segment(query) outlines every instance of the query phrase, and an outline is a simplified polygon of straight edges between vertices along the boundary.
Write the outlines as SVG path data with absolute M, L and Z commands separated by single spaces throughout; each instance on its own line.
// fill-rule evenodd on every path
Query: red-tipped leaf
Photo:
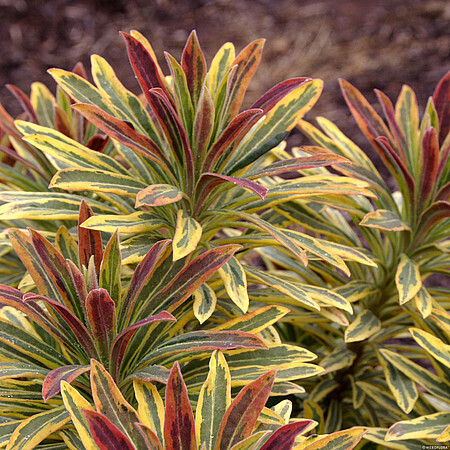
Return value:
M 194 108 L 195 108 L 200 97 L 206 75 L 206 63 L 204 55 L 199 44 L 196 32 L 194 29 L 189 36 L 182 54 L 182 67 L 185 73 L 188 87 Z

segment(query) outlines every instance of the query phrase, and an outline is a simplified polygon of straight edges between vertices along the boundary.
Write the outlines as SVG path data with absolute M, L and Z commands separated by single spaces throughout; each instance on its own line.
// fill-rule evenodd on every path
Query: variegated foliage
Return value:
M 199 394 L 190 395 L 178 363 L 174 364 L 170 372 L 165 390 L 165 401 L 155 383 L 139 380 L 134 380 L 134 406 L 126 401 L 112 378 L 101 364 L 92 359 L 90 371 L 93 405 L 86 401 L 75 387 L 62 381 L 62 396 L 84 447 L 108 450 L 116 448 L 145 450 L 180 449 L 232 449 L 237 450 L 302 449 L 309 450 L 322 448 L 351 449 L 357 444 L 366 430 L 362 428 L 356 428 L 327 436 L 303 436 L 318 424 L 312 420 L 290 419 L 293 404 L 288 400 L 284 400 L 269 408 L 265 406 L 276 378 L 276 370 L 264 374 L 249 383 L 232 399 L 232 379 L 226 359 L 220 351 L 215 351 L 210 358 L 208 376 L 201 386 Z
M 369 201 L 362 197 L 347 198 L 347 203 L 338 205 L 334 196 L 324 199 L 321 209 L 309 199 L 298 199 L 274 207 L 282 216 L 321 239 L 325 237 L 337 246 L 344 245 L 358 250 L 377 263 L 377 267 L 363 266 L 355 262 L 349 263 L 353 278 L 326 267 L 322 261 L 313 261 L 305 268 L 275 249 L 262 249 L 269 270 L 265 275 L 278 274 L 280 268 L 288 270 L 295 282 L 312 282 L 344 297 L 351 305 L 353 311 L 340 310 L 338 314 L 313 313 L 297 306 L 287 318 L 294 325 L 286 325 L 281 338 L 298 342 L 319 355 L 324 372 L 303 384 L 309 394 L 304 397 L 302 416 L 320 422 L 319 431 L 331 432 L 356 424 L 372 427 L 364 437 L 380 444 L 381 448 L 414 448 L 431 443 L 427 439 L 448 440 L 449 394 L 450 390 L 449 291 L 440 284 L 436 274 L 447 275 L 450 266 L 449 249 L 450 182 L 449 93 L 450 77 L 448 73 L 438 85 L 420 120 L 415 94 L 408 86 L 403 87 L 395 106 L 382 92 L 376 91 L 385 120 L 380 117 L 356 88 L 346 81 L 340 81 L 344 97 L 359 126 L 388 169 L 389 176 L 384 177 L 364 151 L 348 138 L 331 122 L 323 118 L 317 119 L 322 131 L 305 121 L 300 121 L 300 129 L 319 146 L 294 150 L 299 155 L 333 152 L 353 161 L 351 165 L 340 165 L 335 168 L 344 175 L 358 178 L 369 184 L 378 197 Z M 250 299 L 285 304 L 262 291 L 251 291 Z M 308 175 L 327 176 L 328 168 L 307 170 Z
M 276 278 L 268 279 L 252 266 L 250 252 L 257 248 L 269 246 L 291 254 L 305 266 L 310 257 L 318 257 L 349 273 L 344 260 L 357 260 L 374 264 L 359 252 L 328 246 L 325 240 L 317 240 L 293 230 L 286 230 L 278 213 L 267 209 L 300 198 L 316 198 L 320 201 L 330 196 L 345 204 L 348 196 L 374 195 L 367 189 L 368 183 L 352 177 L 330 175 L 307 175 L 293 179 L 282 179 L 281 175 L 303 169 L 348 163 L 347 158 L 327 152 L 295 157 L 285 155 L 283 140 L 298 121 L 316 102 L 322 90 L 322 80 L 296 77 L 276 85 L 247 109 L 240 111 L 245 92 L 261 58 L 263 40 L 253 41 L 236 56 L 233 44 L 226 43 L 215 56 L 208 71 L 195 31 L 188 39 L 180 61 L 165 53 L 171 75 L 165 77 L 150 45 L 142 35 L 134 31 L 129 34 L 123 33 L 132 67 L 142 90 L 142 96 L 135 96 L 122 85 L 107 62 L 96 54 L 92 58 L 93 85 L 76 73 L 55 69 L 49 71 L 68 96 L 77 102 L 72 108 L 110 138 L 114 145 L 106 147 L 102 153 L 92 151 L 80 142 L 50 127 L 23 121 L 15 121 L 27 144 L 37 148 L 49 157 L 57 171 L 50 183 L 52 193 L 27 196 L 9 194 L 8 203 L 0 207 L 0 218 L 69 220 L 76 218 L 73 197 L 88 192 L 108 210 L 83 222 L 83 228 L 111 233 L 118 229 L 123 237 L 121 247 L 125 263 L 134 264 L 140 261 L 157 240 L 172 238 L 173 260 L 196 256 L 202 249 L 239 242 L 244 247 L 225 264 L 211 284 L 204 284 L 195 295 L 195 313 L 200 322 L 207 320 L 215 309 L 216 303 L 233 301 L 235 307 L 245 313 L 248 309 L 247 281 L 281 290 L 308 307 L 319 310 L 318 297 L 324 298 L 324 306 L 351 308 L 342 298 L 331 300 L 332 295 L 311 294 L 300 287 L 290 285 L 282 273 Z
M 0 210 L 9 208 L 7 204 L 13 200 L 23 210 L 21 218 L 9 213 L 2 213 L 0 223 L 0 283 L 17 286 L 24 274 L 24 269 L 11 247 L 6 230 L 11 227 L 24 229 L 28 226 L 38 229 L 53 241 L 59 226 L 63 224 L 70 228 L 76 222 L 64 220 L 64 210 L 68 209 L 76 213 L 82 196 L 62 196 L 59 207 L 53 202 L 54 210 L 60 209 L 60 217 L 50 217 L 56 220 L 34 221 L 27 216 L 27 209 L 45 208 L 49 201 L 48 186 L 57 169 L 51 156 L 43 152 L 33 145 L 22 139 L 22 134 L 17 128 L 13 117 L 0 105 Z M 19 118 L 41 126 L 49 127 L 85 146 L 94 152 L 109 152 L 108 148 L 112 143 L 109 137 L 99 133 L 94 125 L 90 123 L 78 112 L 71 108 L 72 99 L 58 86 L 55 97 L 42 83 L 36 82 L 31 85 L 31 93 L 29 97 L 17 87 L 11 85 L 7 86 L 21 104 L 23 111 Z M 90 200 L 92 208 L 99 214 L 111 213 L 115 210 L 97 199 Z M 81 77 L 88 78 L 81 63 L 75 65 L 74 72 Z M 85 193 L 85 197 L 94 197 L 89 193 Z M 53 196 L 51 201 L 58 202 Z
M 55 247 L 42 235 L 30 228 L 29 234 L 13 228 L 8 233 L 13 246 L 29 273 L 38 291 L 25 293 L 11 287 L 0 284 L 0 415 L 7 420 L 0 427 L 0 443 L 12 449 L 61 448 L 61 439 L 71 448 L 83 448 L 69 443 L 78 441 L 60 394 L 61 382 L 73 383 L 83 396 L 90 397 L 90 360 L 94 359 L 102 363 L 126 396 L 132 396 L 132 384 L 138 380 L 155 380 L 164 384 L 169 380 L 169 368 L 176 359 L 184 368 L 186 381 L 192 392 L 198 392 L 208 372 L 208 362 L 211 351 L 222 348 L 227 353 L 234 386 L 244 385 L 270 370 L 279 369 L 274 389 L 280 393 L 302 391 L 292 380 L 318 374 L 323 369 L 309 362 L 317 357 L 306 349 L 276 341 L 271 325 L 290 311 L 286 308 L 278 306 L 263 307 L 229 321 L 227 315 L 217 315 L 211 326 L 200 329 L 188 300 L 195 291 L 229 260 L 240 247 L 232 244 L 224 245 L 205 251 L 195 258 L 173 261 L 170 239 L 156 242 L 132 274 L 121 274 L 128 269 L 122 265 L 117 232 L 112 235 L 104 250 L 99 231 L 79 228 L 78 245 L 63 226 L 58 230 Z M 94 215 L 86 202 L 80 206 L 80 224 Z

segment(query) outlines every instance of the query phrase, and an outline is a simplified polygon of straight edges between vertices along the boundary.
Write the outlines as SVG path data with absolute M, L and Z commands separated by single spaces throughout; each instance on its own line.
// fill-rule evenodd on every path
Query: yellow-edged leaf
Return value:
M 415 328 L 410 328 L 410 332 L 415 341 L 424 349 L 429 353 L 436 359 L 450 369 L 450 345 L 446 344 L 440 339 L 425 331 Z
M 437 439 L 450 423 L 450 412 L 439 412 L 437 413 L 423 416 L 408 420 L 398 422 L 391 426 L 388 431 L 385 438 L 388 441 L 411 439 Z
M 202 232 L 202 228 L 200 224 L 183 210 L 178 210 L 177 217 L 177 222 L 173 242 L 173 261 L 176 261 L 186 256 L 194 251 L 197 247 L 197 245 L 201 238 Z
M 418 393 L 415 382 L 401 372 L 388 360 L 384 358 L 382 353 L 378 353 L 380 363 L 382 365 L 385 378 L 392 393 L 399 407 L 407 414 L 411 412 L 418 398 Z
M 402 254 L 397 269 L 395 276 L 395 281 L 398 291 L 400 304 L 402 305 L 414 298 L 419 291 L 422 285 L 422 281 L 420 275 L 419 267 L 417 263 L 409 259 L 407 255 Z
M 214 351 L 209 362 L 209 371 L 208 376 L 200 391 L 195 417 L 195 423 L 197 440 L 199 446 L 206 444 L 206 449 L 213 449 L 222 419 L 231 402 L 231 378 L 229 368 L 224 356 L 221 351 Z
M 420 289 L 414 298 L 415 305 L 421 314 L 424 319 L 428 317 L 431 313 L 433 305 L 433 301 L 431 296 L 425 287 L 422 285 Z
M 151 231 L 167 226 L 167 223 L 160 219 L 155 219 L 152 214 L 144 211 L 138 211 L 134 213 L 123 215 L 109 215 L 101 214 L 92 216 L 81 224 L 83 228 L 85 228 L 112 233 L 118 230 L 121 234 L 134 233 L 141 233 Z
M 138 402 L 138 414 L 142 422 L 152 430 L 158 437 L 161 443 L 164 443 L 164 438 L 163 436 L 165 411 L 164 407 L 164 403 L 156 387 L 151 382 L 141 382 L 134 379 L 133 384 L 136 398 Z
M 358 342 L 367 339 L 378 331 L 379 331 L 381 327 L 381 323 L 379 319 L 369 310 L 363 310 L 347 328 L 345 332 L 345 342 Z
M 200 324 L 206 321 L 211 315 L 214 312 L 217 300 L 216 295 L 213 289 L 205 283 L 193 293 L 193 309 L 195 317 L 199 320 Z
M 393 211 L 380 209 L 373 212 L 366 214 L 363 219 L 359 224 L 366 227 L 376 228 L 387 231 L 397 231 L 408 230 L 410 229 Z
M 349 429 L 336 432 L 328 435 L 308 438 L 299 445 L 294 448 L 297 450 L 317 450 L 321 449 L 328 450 L 351 450 L 358 444 L 363 436 L 367 432 L 367 428 L 361 427 L 356 427 Z
M 83 444 L 88 449 L 97 449 L 98 447 L 91 435 L 88 423 L 82 411 L 84 409 L 94 410 L 95 408 L 73 387 L 65 381 L 61 381 L 61 393 L 65 407 L 69 413 L 72 421 Z
M 210 68 L 208 75 L 208 83 L 210 92 L 214 95 L 221 81 L 227 72 L 231 64 L 235 58 L 235 49 L 233 43 L 227 42 L 221 47 L 214 57 L 211 63 Z
M 344 346 L 340 346 L 333 350 L 329 355 L 322 359 L 320 366 L 326 371 L 323 373 L 327 373 L 339 370 L 350 366 L 355 358 L 356 354 L 348 349 Z
M 8 450 L 32 450 L 44 439 L 62 427 L 71 420 L 69 413 L 64 406 L 61 406 L 32 416 L 25 420 L 14 430 L 6 448 Z
M 158 206 L 165 205 L 177 202 L 183 198 L 183 192 L 176 187 L 171 185 L 163 184 L 155 184 L 149 186 L 138 193 L 136 199 L 136 208 L 144 205 L 149 206 Z
M 227 292 L 232 301 L 245 313 L 248 311 L 249 301 L 247 290 L 247 278 L 244 270 L 242 266 L 236 258 L 232 257 L 229 261 L 222 266 L 218 271 Z
M 338 287 L 333 290 L 343 297 L 349 302 L 352 303 L 375 294 L 379 292 L 378 288 L 374 284 L 359 280 L 354 280 L 346 284 Z
M 111 193 L 123 196 L 134 197 L 145 187 L 144 183 L 134 177 L 96 169 L 64 169 L 57 172 L 50 182 L 49 188 L 58 188 L 73 191 L 89 191 Z

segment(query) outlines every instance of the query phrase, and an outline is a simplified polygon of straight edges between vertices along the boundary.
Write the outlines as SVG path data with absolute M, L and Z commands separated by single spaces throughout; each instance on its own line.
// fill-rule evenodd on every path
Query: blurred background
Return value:
M 18 114 L 20 109 L 13 97 L 3 85 L 12 83 L 28 93 L 31 82 L 42 81 L 54 92 L 55 86 L 46 70 L 51 67 L 70 69 L 80 60 L 89 68 L 89 54 L 98 53 L 108 60 L 126 86 L 135 92 L 139 91 L 127 59 L 125 46 L 118 31 L 140 30 L 153 45 L 161 65 L 165 68 L 163 49 L 179 59 L 190 30 L 196 29 L 208 62 L 224 42 L 232 41 L 238 51 L 255 38 L 267 38 L 261 65 L 250 86 L 247 102 L 251 102 L 275 84 L 289 77 L 304 75 L 325 80 L 325 90 L 318 104 L 309 114 L 308 120 L 320 114 L 334 121 L 354 138 L 356 134 L 338 87 L 338 78 L 342 77 L 356 85 L 371 102 L 375 102 L 374 88 L 384 90 L 392 100 L 398 96 L 402 83 L 407 83 L 417 92 L 422 109 L 439 80 L 449 68 L 450 40 L 450 2 L 445 0 L 168 0 L 0 0 L 0 101 L 11 114 Z

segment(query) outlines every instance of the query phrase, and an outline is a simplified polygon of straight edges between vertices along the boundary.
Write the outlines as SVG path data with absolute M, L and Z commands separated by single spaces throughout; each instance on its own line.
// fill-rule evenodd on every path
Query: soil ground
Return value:
M 307 118 L 323 115 L 336 122 L 354 138 L 357 134 L 339 91 L 338 78 L 345 78 L 357 86 L 371 101 L 375 102 L 374 87 L 382 90 L 395 99 L 404 83 L 410 84 L 417 93 L 422 107 L 433 92 L 435 85 L 450 66 L 450 2 L 443 0 L 198 0 L 0 0 L 0 101 L 12 114 L 20 111 L 15 101 L 4 85 L 11 82 L 28 93 L 30 82 L 40 80 L 54 90 L 54 85 L 46 70 L 51 67 L 70 69 L 80 59 L 88 68 L 90 53 L 101 54 L 110 62 L 127 86 L 138 91 L 119 32 L 137 29 L 149 38 L 163 66 L 163 50 L 167 50 L 178 59 L 190 30 L 196 29 L 208 62 L 224 42 L 232 41 L 238 50 L 256 38 L 267 38 L 262 63 L 249 89 L 248 101 L 252 101 L 279 81 L 294 76 L 321 78 L 325 81 L 324 93 Z

